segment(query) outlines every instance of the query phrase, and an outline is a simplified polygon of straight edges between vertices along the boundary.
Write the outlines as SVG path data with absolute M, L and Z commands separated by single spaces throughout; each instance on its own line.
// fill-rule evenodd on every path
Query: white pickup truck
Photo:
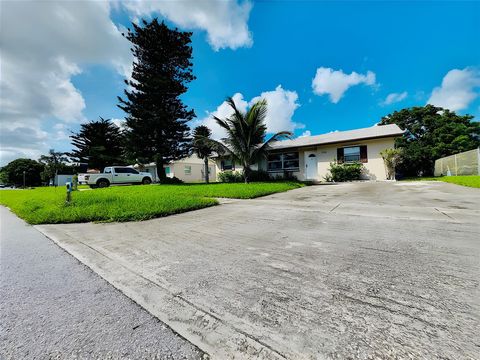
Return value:
M 133 168 L 129 167 L 115 166 L 110 167 L 106 167 L 102 173 L 98 173 L 78 174 L 78 180 L 79 184 L 86 184 L 93 188 L 104 188 L 114 184 L 142 184 L 146 185 L 152 183 L 152 174 L 145 172 L 139 172 Z

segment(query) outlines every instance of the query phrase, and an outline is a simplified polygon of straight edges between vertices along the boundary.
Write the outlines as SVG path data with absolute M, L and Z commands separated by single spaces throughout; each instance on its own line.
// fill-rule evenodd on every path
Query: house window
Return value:
M 359 162 L 360 160 L 360 147 L 358 146 L 354 146 L 356 147 L 350 147 L 344 148 L 344 162 L 348 163 L 355 162 Z
M 165 172 L 167 175 L 170 174 L 170 167 L 165 167 Z
M 221 167 L 222 171 L 227 170 L 235 170 L 235 167 L 233 161 L 230 159 L 225 159 L 221 161 Z
M 292 171 L 298 170 L 299 166 L 299 156 L 298 152 L 291 152 L 287 153 L 276 153 L 268 155 L 268 162 L 267 167 L 270 172 L 289 170 Z
M 184 170 L 185 175 L 191 175 L 191 166 L 186 166 L 185 165 Z
M 359 162 L 366 163 L 368 162 L 367 153 L 367 148 L 366 144 L 361 146 L 355 146 L 340 148 L 337 149 L 337 163 L 352 163 Z

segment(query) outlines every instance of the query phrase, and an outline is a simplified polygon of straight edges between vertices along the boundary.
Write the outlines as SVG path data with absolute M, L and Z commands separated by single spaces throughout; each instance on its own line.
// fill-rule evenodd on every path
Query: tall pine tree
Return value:
M 124 137 L 121 130 L 113 123 L 108 119 L 101 118 L 97 121 L 91 121 L 81 125 L 79 133 L 74 133 L 70 136 L 72 145 L 74 148 L 68 155 L 75 161 L 83 163 L 88 163 L 89 168 L 102 170 L 105 166 L 122 165 L 123 161 L 123 153 Z
M 170 161 L 187 156 L 191 145 L 191 140 L 189 136 L 189 128 L 187 124 L 195 115 L 193 110 L 189 110 L 179 97 L 188 90 L 186 85 L 195 78 L 192 72 L 192 61 L 191 32 L 182 32 L 177 29 L 172 29 L 154 19 L 150 22 L 142 21 L 142 27 L 132 23 L 134 29 L 123 35 L 132 43 L 132 50 L 134 57 L 132 80 L 124 81 L 132 90 L 125 90 L 125 99 L 118 97 L 120 103 L 118 106 L 128 114 L 126 118 L 127 154 L 137 162 L 144 163 L 154 161 L 157 167 L 157 172 L 162 183 L 166 177 L 164 165 Z

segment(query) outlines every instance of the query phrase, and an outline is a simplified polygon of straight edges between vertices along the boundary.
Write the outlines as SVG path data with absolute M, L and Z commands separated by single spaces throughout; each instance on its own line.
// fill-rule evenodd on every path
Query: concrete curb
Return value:
M 58 231 L 54 228 L 38 225 L 34 227 L 71 255 L 84 264 L 154 316 L 167 325 L 184 338 L 210 355 L 211 359 L 285 359 L 286 356 L 242 331 L 233 327 L 205 309 L 201 309 L 183 297 L 181 293 L 175 294 L 159 284 L 127 268 L 111 258 L 95 249 Z

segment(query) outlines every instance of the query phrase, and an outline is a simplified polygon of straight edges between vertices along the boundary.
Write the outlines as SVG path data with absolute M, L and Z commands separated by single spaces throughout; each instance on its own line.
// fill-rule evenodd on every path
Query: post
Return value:
M 480 147 L 478 147 L 477 150 L 477 165 L 478 163 L 477 172 L 479 176 L 480 174 Z
M 24 169 L 23 174 L 23 187 L 25 190 L 26 186 L 26 172 Z
M 458 174 L 457 158 L 457 157 L 456 153 L 454 156 L 455 168 L 455 176 L 459 175 Z
M 71 182 L 67 182 L 66 185 L 66 203 L 69 204 L 71 200 L 72 185 Z

